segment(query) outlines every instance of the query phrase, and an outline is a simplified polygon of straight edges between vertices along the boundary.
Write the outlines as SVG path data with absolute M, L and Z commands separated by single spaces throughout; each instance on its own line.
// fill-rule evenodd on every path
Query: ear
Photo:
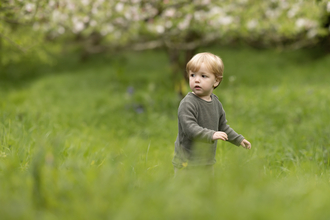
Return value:
M 215 82 L 213 86 L 215 89 L 218 85 L 219 87 L 220 82 L 221 81 L 217 78 L 216 77 Z

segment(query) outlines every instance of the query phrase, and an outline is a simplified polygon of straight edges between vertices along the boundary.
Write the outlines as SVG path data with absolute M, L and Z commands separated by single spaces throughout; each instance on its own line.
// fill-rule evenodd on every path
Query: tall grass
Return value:
M 120 54 L 116 56 L 96 57 L 85 63 L 62 61 L 53 68 L 29 68 L 25 66 L 12 67 L 7 70 L 19 74 L 12 77 L 8 75 L 0 80 L 0 207 L 1 219 L 306 219 L 329 219 L 330 188 L 329 115 L 327 109 L 330 104 L 330 55 L 315 58 L 319 51 L 307 50 L 290 52 L 258 51 L 248 49 L 206 48 L 223 58 L 225 65 L 225 79 L 215 93 L 223 103 L 229 124 L 239 133 L 243 134 L 252 144 L 252 149 L 248 151 L 223 142 L 218 143 L 214 178 L 199 172 L 182 174 L 174 178 L 171 162 L 177 130 L 176 112 L 180 99 L 174 91 L 166 55 L 159 51 Z M 33 78 L 28 78 L 24 69 L 33 69 Z

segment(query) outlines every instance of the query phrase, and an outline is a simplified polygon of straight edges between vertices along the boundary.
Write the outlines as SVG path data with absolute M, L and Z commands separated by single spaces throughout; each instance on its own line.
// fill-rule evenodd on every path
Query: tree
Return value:
M 36 16 L 37 12 L 46 7 L 45 1 L 35 1 L 34 4 L 16 0 L 2 0 L 0 3 L 0 66 L 4 66 L 9 63 L 16 62 L 23 57 L 30 57 L 32 56 L 43 61 L 47 61 L 47 56 L 44 51 L 40 48 L 40 44 L 43 40 L 44 32 L 33 29 L 33 26 L 37 20 Z
M 33 23 L 33 29 L 47 34 L 47 39 L 62 39 L 80 45 L 85 55 L 107 51 L 115 51 L 120 49 L 141 50 L 160 48 L 167 49 L 174 79 L 182 79 L 184 64 L 200 47 L 214 43 L 227 44 L 237 42 L 243 42 L 258 47 L 299 48 L 315 44 L 319 41 L 320 37 L 329 36 L 329 24 L 325 24 L 325 17 L 329 16 L 330 8 L 330 2 L 323 0 L 318 1 L 274 0 L 270 1 L 256 0 L 240 0 L 236 1 L 224 0 L 215 1 L 205 0 L 188 1 L 184 0 L 70 0 L 31 0 L 27 2 L 16 0 L 7 0 L 7 4 L 20 9 L 18 18 L 23 18 Z M 183 91 L 179 83 L 177 87 L 179 91 Z

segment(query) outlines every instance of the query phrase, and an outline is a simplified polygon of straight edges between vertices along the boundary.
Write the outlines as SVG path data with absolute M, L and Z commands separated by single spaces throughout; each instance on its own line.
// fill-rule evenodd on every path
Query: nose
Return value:
M 200 82 L 200 77 L 198 76 L 195 77 L 195 82 Z

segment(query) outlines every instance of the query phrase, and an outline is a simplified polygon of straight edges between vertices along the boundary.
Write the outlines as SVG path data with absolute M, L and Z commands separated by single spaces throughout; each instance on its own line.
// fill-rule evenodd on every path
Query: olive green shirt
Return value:
M 217 131 L 224 131 L 228 136 L 228 141 L 238 147 L 244 138 L 243 136 L 236 133 L 227 123 L 224 110 L 217 96 L 211 93 L 211 101 L 207 101 L 202 99 L 190 92 L 181 101 L 178 110 L 178 135 L 175 144 L 175 154 L 172 162 L 175 168 L 180 168 L 187 165 L 191 166 L 212 165 L 216 162 L 215 158 L 217 142 L 212 140 L 213 134 Z

